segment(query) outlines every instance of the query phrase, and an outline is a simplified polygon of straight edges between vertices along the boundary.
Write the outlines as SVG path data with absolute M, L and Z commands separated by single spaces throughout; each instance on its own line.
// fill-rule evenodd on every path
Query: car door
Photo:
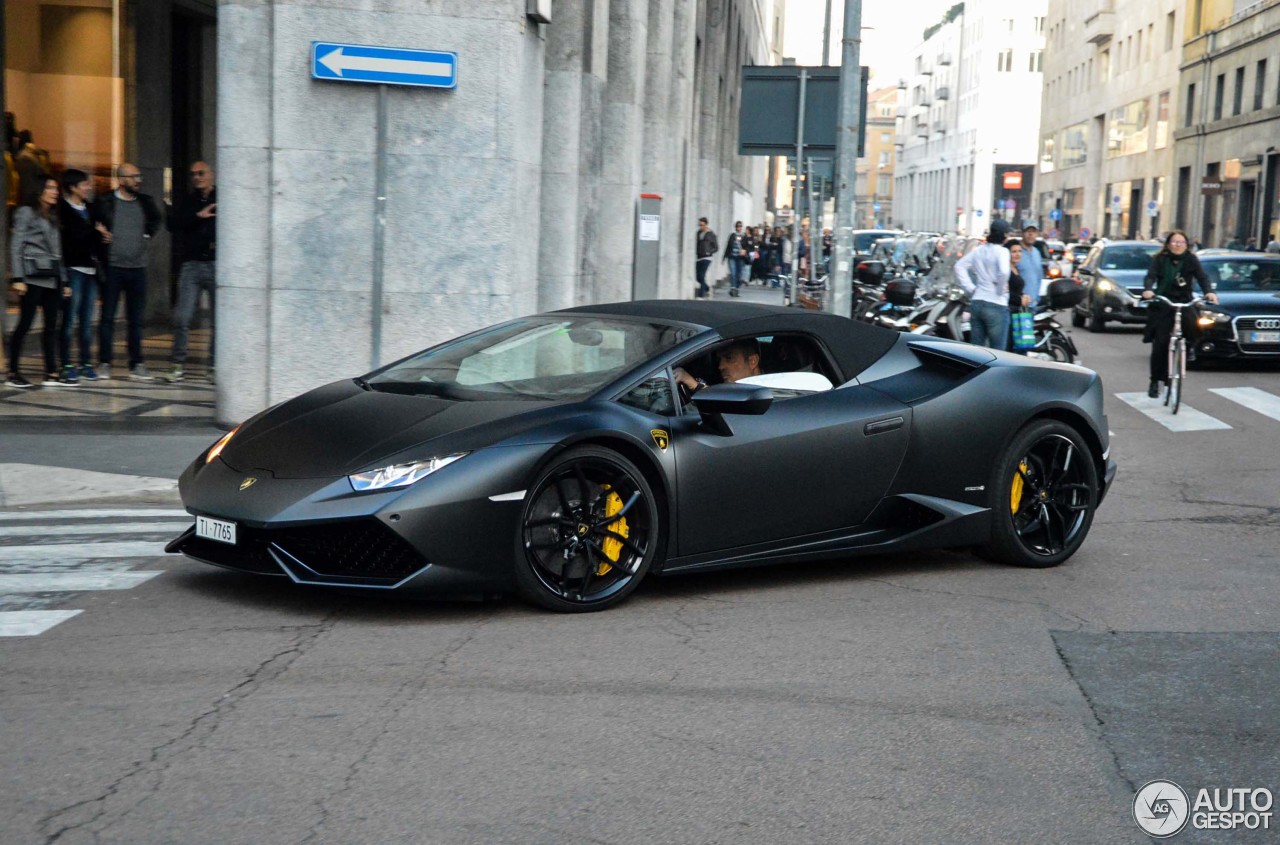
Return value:
M 855 385 L 783 400 L 776 399 L 762 416 L 725 416 L 734 434 L 721 436 L 702 424 L 696 413 L 673 419 L 672 446 L 675 453 L 679 517 L 677 531 L 678 554 L 684 556 L 848 528 L 863 522 L 891 484 L 905 452 L 910 426 L 910 408 L 872 389 Z

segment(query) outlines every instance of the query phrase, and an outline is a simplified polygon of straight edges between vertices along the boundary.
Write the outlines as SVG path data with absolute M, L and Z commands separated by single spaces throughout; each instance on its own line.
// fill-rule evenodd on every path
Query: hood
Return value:
M 472 437 L 450 438 L 449 451 L 464 451 L 492 443 L 477 428 L 539 411 L 555 403 L 528 401 L 457 401 L 435 397 L 397 394 L 364 389 L 351 380 L 313 390 L 274 409 L 241 430 L 222 453 L 222 460 L 238 472 L 266 471 L 276 478 L 333 478 L 363 469 L 379 459 L 447 435 L 470 431 Z M 478 439 L 476 445 L 458 444 Z
M 1280 316 L 1280 293 L 1252 291 L 1235 292 L 1231 291 L 1218 291 L 1220 303 L 1212 308 L 1236 316 L 1253 315 Z

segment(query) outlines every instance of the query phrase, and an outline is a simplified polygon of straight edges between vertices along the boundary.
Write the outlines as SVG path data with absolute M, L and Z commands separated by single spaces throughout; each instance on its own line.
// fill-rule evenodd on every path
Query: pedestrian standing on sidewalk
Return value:
M 743 221 L 736 221 L 733 233 L 729 236 L 723 258 L 729 265 L 731 287 L 729 293 L 731 297 L 738 297 L 740 294 L 738 290 L 746 264 L 747 253 L 744 247 Z
M 162 214 L 152 197 L 140 192 L 142 177 L 137 166 L 126 162 L 117 168 L 117 188 L 98 203 L 99 220 L 97 226 L 107 247 L 106 272 L 102 287 L 102 307 L 99 326 L 99 366 L 97 372 L 99 379 L 111 379 L 115 322 L 118 304 L 122 294 L 126 302 L 128 378 L 137 381 L 154 381 L 144 363 L 142 351 L 142 323 L 144 316 L 147 286 L 146 277 L 150 239 L 159 228 Z
M 1020 263 L 1024 256 L 1024 247 L 1019 240 L 1006 241 L 1005 245 L 1010 254 L 1010 265 L 1011 269 L 1008 284 L 1008 306 L 1011 314 L 1031 305 L 1032 297 L 1026 293 L 1026 282 L 1019 272 Z M 1015 347 L 1011 329 L 1006 349 L 1020 355 L 1026 355 L 1026 350 L 1020 350 Z M 1030 252 L 1035 252 L 1034 248 L 1030 248 Z
M 699 218 L 696 246 L 696 278 L 698 287 L 695 293 L 695 298 L 707 298 L 711 292 L 706 280 L 707 272 L 713 261 L 715 255 L 718 251 L 718 243 L 715 233 L 710 227 L 706 217 Z
M 20 207 L 16 214 L 10 249 L 13 288 L 21 296 L 19 321 L 10 340 L 8 386 L 27 389 L 33 385 L 20 374 L 20 363 L 23 343 L 38 310 L 42 313 L 42 343 L 46 375 L 43 381 L 44 386 L 74 386 L 77 381 L 62 381 L 58 370 L 56 354 L 58 325 L 61 300 L 71 294 L 63 267 L 57 207 L 59 191 L 57 179 L 47 178 L 33 203 Z
M 98 377 L 92 365 L 92 319 L 97 297 L 97 256 L 103 241 L 91 203 L 93 199 L 93 184 L 86 172 L 76 169 L 68 169 L 61 175 L 62 197 L 58 207 L 66 272 L 71 294 L 64 310 L 60 339 L 61 381 L 68 382 L 81 378 L 87 381 L 95 381 Z M 73 363 L 71 346 L 73 334 L 79 338 L 79 368 Z
M 198 309 L 201 290 L 207 292 L 211 317 L 208 380 L 214 381 L 215 354 L 213 317 L 216 305 L 215 251 L 216 247 L 216 193 L 213 168 L 205 161 L 196 161 L 191 166 L 189 173 L 193 189 L 175 208 L 169 218 L 169 229 L 180 236 L 179 248 L 183 257 L 178 282 L 178 297 L 174 315 L 175 327 L 173 346 L 170 358 L 172 369 L 163 377 L 173 384 L 184 380 L 190 325 Z
M 954 272 L 957 281 L 970 297 L 971 329 L 970 340 L 972 344 L 1001 350 L 1005 349 L 1010 328 L 1010 313 L 1008 305 L 1008 282 L 1012 267 L 1009 251 L 1003 247 L 1009 224 L 997 219 L 991 226 L 986 242 L 965 254 L 955 265 Z

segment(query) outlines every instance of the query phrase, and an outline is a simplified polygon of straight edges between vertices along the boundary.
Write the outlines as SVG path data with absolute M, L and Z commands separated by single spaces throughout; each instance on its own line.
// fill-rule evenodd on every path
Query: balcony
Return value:
M 1086 18 L 1084 22 L 1084 31 L 1086 40 L 1090 43 L 1097 45 L 1101 45 L 1110 41 L 1115 32 L 1115 21 L 1114 0 L 1102 0 L 1097 11 L 1091 16 Z
M 950 66 L 952 63 L 952 57 L 950 53 L 944 52 L 938 55 L 936 63 L 940 66 Z
M 915 127 L 914 133 L 917 137 L 926 138 L 930 135 L 929 128 L 927 123 L 921 123 Z
M 898 106 L 896 109 L 896 117 L 903 118 L 908 116 L 908 108 L 905 106 Z
M 945 134 L 947 130 L 947 126 L 945 122 L 941 120 L 938 120 L 933 122 L 933 131 L 938 134 Z
M 950 92 L 949 91 L 949 86 L 941 86 L 935 90 L 934 98 L 939 101 L 945 101 L 949 99 Z
M 903 134 L 897 134 L 894 138 L 895 146 L 902 147 L 907 143 L 907 135 Z
M 907 80 L 904 78 L 900 78 L 898 81 L 897 88 L 900 90 L 906 90 L 908 87 Z
M 926 108 L 932 105 L 932 99 L 928 93 L 923 93 L 918 101 L 915 105 L 917 106 Z
M 931 76 L 933 73 L 933 68 L 929 65 L 925 65 L 919 70 L 919 75 L 926 76 Z

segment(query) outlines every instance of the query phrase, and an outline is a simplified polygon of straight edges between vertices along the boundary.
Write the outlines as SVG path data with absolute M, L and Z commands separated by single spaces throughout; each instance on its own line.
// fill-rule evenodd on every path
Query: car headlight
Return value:
M 348 479 L 354 490 L 358 492 L 397 488 L 408 486 L 464 456 L 469 453 L 464 452 L 447 456 L 428 459 L 427 460 L 389 466 L 375 470 L 349 475 Z
M 1115 285 L 1107 279 L 1101 279 L 1096 284 L 1096 290 L 1102 292 L 1107 292 L 1115 290 Z
M 1197 319 L 1197 324 L 1201 327 L 1206 327 L 1214 325 L 1216 323 L 1225 323 L 1230 321 L 1230 315 L 1220 312 L 1210 311 L 1205 311 L 1201 312 Z
M 211 462 L 219 456 L 225 447 L 238 431 L 240 426 L 236 426 L 216 442 L 206 453 L 205 460 L 206 465 Z

